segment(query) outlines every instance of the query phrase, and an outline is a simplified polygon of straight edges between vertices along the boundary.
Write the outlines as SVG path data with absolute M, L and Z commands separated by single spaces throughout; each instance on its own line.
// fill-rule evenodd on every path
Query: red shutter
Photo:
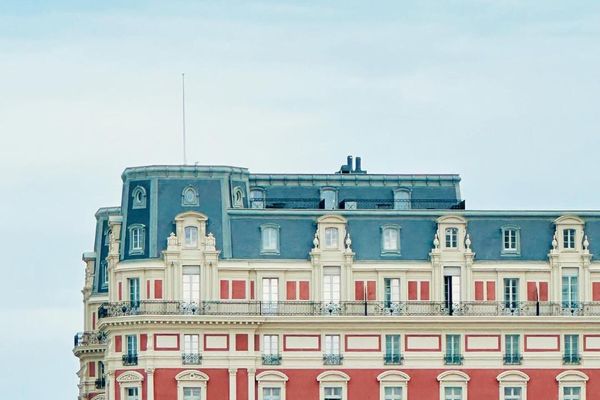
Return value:
M 154 298 L 157 299 L 161 299 L 163 298 L 162 287 L 162 280 L 155 280 L 154 283 Z
M 121 301 L 122 301 L 122 282 L 118 282 L 118 300 Z
M 146 351 L 147 349 L 147 334 L 140 334 L 140 351 Z
M 300 300 L 309 300 L 310 298 L 309 281 L 301 281 L 299 282 Z
M 417 281 L 409 281 L 408 284 L 408 300 L 417 300 Z
M 495 285 L 495 281 L 487 281 L 486 286 L 487 296 L 487 300 L 490 301 L 494 301 L 496 300 Z
M 593 282 L 592 285 L 592 300 L 595 301 L 600 301 L 600 282 Z
M 236 340 L 236 351 L 247 351 L 248 349 L 248 335 L 246 334 L 236 334 L 235 338 Z
M 548 301 L 548 282 L 539 282 L 539 297 L 540 297 L 539 301 L 543 301 L 544 302 Z
M 96 313 L 94 312 L 92 312 L 92 330 L 95 330 L 96 328 Z
M 120 353 L 118 352 L 122 352 L 122 337 L 119 335 L 114 337 L 115 341 L 114 339 L 115 348 L 115 352 Z
M 146 299 L 151 299 L 150 287 L 151 283 L 150 285 L 150 280 L 147 280 L 146 283 Z
M 532 282 L 530 281 L 528 282 L 527 283 L 527 301 L 538 301 L 537 285 L 536 282 Z
M 420 300 L 425 301 L 431 300 L 430 299 L 430 285 L 429 281 L 421 281 L 420 284 Z
M 376 300 L 376 281 L 367 281 L 367 300 L 372 301 Z
M 359 301 L 360 300 L 365 300 L 364 295 L 364 281 L 355 281 L 355 300 Z
M 483 281 L 475 281 L 475 300 L 478 301 L 483 301 L 484 299 L 484 292 L 483 294 L 484 285 Z
M 220 283 L 220 299 L 229 299 L 229 281 L 227 280 L 221 280 Z
M 242 280 L 233 280 L 232 283 L 232 299 L 245 299 L 246 297 L 246 281 Z
M 287 281 L 286 284 L 286 299 L 289 300 L 295 300 L 297 299 L 296 290 L 296 281 Z
M 255 334 L 254 337 L 254 350 L 256 351 L 260 351 L 260 336 L 259 334 Z
M 88 376 L 91 377 L 95 377 L 96 375 L 96 366 L 95 362 L 91 361 L 89 362 L 88 363 Z
M 250 299 L 253 300 L 255 299 L 255 284 L 254 280 L 251 280 L 250 283 Z

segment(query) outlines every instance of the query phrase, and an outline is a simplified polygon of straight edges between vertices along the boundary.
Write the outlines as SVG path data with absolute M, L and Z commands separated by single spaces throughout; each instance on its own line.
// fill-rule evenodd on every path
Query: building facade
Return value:
M 98 209 L 94 251 L 85 253 L 84 331 L 75 336 L 74 354 L 79 358 L 79 400 L 600 400 L 600 262 L 600 211 L 467 211 L 460 195 L 460 178 L 456 175 L 411 175 L 369 174 L 350 158 L 335 174 L 252 174 L 245 168 L 214 166 L 154 166 L 129 168 L 124 171 L 121 206 Z

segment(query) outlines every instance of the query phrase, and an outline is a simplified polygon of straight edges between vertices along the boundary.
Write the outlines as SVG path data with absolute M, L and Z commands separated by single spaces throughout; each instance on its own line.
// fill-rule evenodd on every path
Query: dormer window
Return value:
M 132 209 L 142 209 L 146 208 L 146 191 L 144 187 L 140 186 L 137 186 L 133 189 L 132 194 Z
M 458 246 L 458 228 L 446 228 L 445 231 L 445 247 L 448 248 L 457 248 Z
M 394 210 L 406 210 L 411 209 L 411 194 L 409 190 L 401 188 L 394 191 Z
M 331 249 L 340 247 L 339 246 L 339 236 L 338 229 L 336 228 L 330 227 L 325 229 L 325 248 Z
M 197 190 L 193 187 L 189 186 L 182 191 L 182 206 L 198 206 L 199 204 L 199 198 Z
M 243 192 L 241 188 L 239 187 L 235 187 L 233 191 L 233 207 L 236 208 L 243 208 Z
M 192 248 L 196 248 L 198 245 L 198 228 L 194 226 L 187 226 L 184 230 L 184 246 L 187 247 Z
M 250 191 L 250 208 L 257 209 L 264 209 L 265 207 L 265 194 L 264 190 L 255 188 Z
M 105 288 L 108 284 L 108 262 L 105 260 L 103 260 L 100 265 L 101 281 L 101 287 Z
M 129 255 L 139 255 L 144 253 L 144 249 L 145 229 L 144 225 L 136 224 L 129 227 L 130 238 Z
M 325 188 L 321 190 L 321 199 L 322 207 L 327 210 L 332 210 L 337 208 L 337 193 L 335 189 L 331 188 Z
M 507 255 L 519 255 L 520 251 L 520 230 L 515 227 L 504 227 L 501 229 L 502 233 L 502 254 Z
M 272 224 L 265 224 L 260 227 L 261 231 L 261 254 L 279 254 L 279 226 Z
M 400 230 L 398 226 L 392 225 L 382 226 L 382 253 L 400 253 Z
M 564 229 L 563 232 L 563 248 L 566 249 L 575 249 L 575 242 L 576 230 L 574 229 Z

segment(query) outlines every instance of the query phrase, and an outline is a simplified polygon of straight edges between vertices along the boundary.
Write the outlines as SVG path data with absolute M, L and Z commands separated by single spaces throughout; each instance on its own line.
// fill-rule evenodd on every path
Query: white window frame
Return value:
M 589 378 L 586 374 L 580 371 L 574 370 L 567 370 L 557 375 L 556 379 L 559 385 L 558 390 L 558 400 L 566 400 L 564 397 L 564 387 L 580 387 L 581 391 L 581 400 L 587 400 L 586 393 L 586 388 L 587 382 Z
M 279 342 L 279 335 L 275 334 L 263 334 L 262 339 L 262 355 L 280 355 Z
M 184 346 L 183 353 L 186 354 L 200 354 L 200 338 L 199 334 L 183 334 L 183 348 Z
M 334 355 L 341 355 L 341 335 L 337 334 L 324 334 L 324 353 Z
M 381 228 L 381 253 L 385 255 L 386 254 L 392 254 L 399 255 L 401 248 L 401 228 L 397 225 L 383 225 Z
M 446 227 L 444 231 L 444 244 L 445 248 L 450 249 L 458 249 L 458 245 L 459 239 L 458 240 L 459 228 L 457 227 Z
M 339 232 L 339 228 L 335 227 L 326 227 L 324 230 L 324 248 L 327 249 L 339 249 L 339 238 L 340 236 Z
M 130 370 L 123 373 L 116 378 L 116 382 L 118 383 L 120 392 L 120 398 L 124 400 L 128 399 L 127 393 L 127 389 L 132 388 L 137 388 L 138 392 L 138 399 L 143 400 L 142 387 L 142 383 L 144 379 L 142 375 L 139 372 Z
M 260 226 L 260 231 L 261 249 L 260 253 L 268 255 L 280 255 L 280 229 L 279 225 L 273 224 L 264 224 Z M 275 243 L 267 243 L 268 240 L 273 240 Z M 274 235 L 269 238 L 268 235 Z M 268 247 L 265 246 L 268 244 Z
M 265 190 L 261 188 L 251 188 L 250 193 L 250 203 L 249 205 L 251 209 L 264 209 L 266 206 L 266 197 Z M 254 196 L 260 192 L 260 196 L 256 197 Z
M 185 393 L 186 389 L 196 389 L 200 391 L 199 400 L 205 400 L 202 396 L 202 390 L 200 387 L 190 386 L 183 386 L 182 388 L 182 392 L 183 400 L 189 400 L 185 397 Z
M 199 238 L 199 230 L 197 226 L 189 225 L 184 227 L 184 247 L 187 248 L 198 248 Z
M 565 227 L 567 228 L 563 228 L 562 235 L 562 243 L 563 249 L 568 251 L 572 251 L 576 250 L 577 246 L 576 243 L 577 233 L 577 229 L 569 227 Z
M 336 189 L 334 188 L 322 188 L 321 191 L 320 195 L 320 199 L 323 201 L 323 205 L 325 210 L 334 210 L 338 208 L 338 194 Z M 333 195 L 332 204 L 328 204 L 327 193 L 332 193 Z
M 400 387 L 402 395 L 401 400 L 408 400 L 408 382 L 410 381 L 410 377 L 406 374 L 400 371 L 394 370 L 390 370 L 382 373 L 378 375 L 377 379 L 380 384 L 380 400 L 385 400 L 385 387 Z
M 323 302 L 326 304 L 339 304 L 341 300 L 341 268 L 336 266 L 327 266 L 323 268 Z
M 342 387 L 342 396 L 341 400 L 347 400 L 348 393 L 347 392 L 347 384 L 350 379 L 348 375 L 340 371 L 333 370 L 329 370 L 324 372 L 317 376 L 317 380 L 319 383 L 319 400 L 324 400 L 325 396 L 324 391 L 326 387 Z
M 394 190 L 394 203 L 393 210 L 408 210 L 412 208 L 412 194 L 410 189 L 406 188 L 399 188 Z
M 146 208 L 147 200 L 147 196 L 145 188 L 142 186 L 137 186 L 132 190 L 131 194 L 132 198 L 132 209 L 144 209 Z M 138 198 L 139 195 L 139 200 Z
M 504 389 L 508 387 L 516 387 L 521 388 L 521 400 L 527 400 L 527 387 L 529 379 L 530 379 L 528 375 L 520 371 L 516 370 L 508 370 L 499 374 L 496 379 L 499 383 L 499 400 L 506 400 L 504 394 Z
M 198 206 L 199 204 L 199 197 L 198 190 L 192 186 L 187 186 L 182 190 L 181 199 L 181 204 L 183 207 Z M 191 193 L 190 197 L 192 198 L 188 198 L 188 193 Z
M 200 266 L 183 266 L 182 271 L 182 299 L 184 303 L 189 304 L 199 304 L 201 300 L 201 281 Z
M 134 224 L 129 226 L 129 255 L 140 255 L 144 253 L 145 245 L 145 226 L 142 224 Z M 135 237 L 137 239 L 134 241 Z
M 177 382 L 177 400 L 183 400 L 183 388 L 201 388 L 201 400 L 207 400 L 206 388 L 209 378 L 205 373 L 195 370 L 184 370 L 176 375 L 175 378 Z
M 461 387 L 463 400 L 468 400 L 468 384 L 470 377 L 465 373 L 461 371 L 457 370 L 450 370 L 442 373 L 437 376 L 437 379 L 439 383 L 439 399 L 444 400 L 445 398 L 445 387 Z
M 268 370 L 260 373 L 255 378 L 258 383 L 258 400 L 265 400 L 263 396 L 263 388 L 281 388 L 281 400 L 286 400 L 286 383 L 288 379 L 287 375 L 279 371 L 272 370 Z
M 276 313 L 278 307 L 280 287 L 279 289 L 279 278 L 275 277 L 263 277 L 261 282 L 262 284 L 262 292 L 261 296 L 262 306 L 262 311 L 268 313 Z
M 502 236 L 501 239 L 502 243 L 501 254 L 509 256 L 516 256 L 520 255 L 521 246 L 520 243 L 520 228 L 515 226 L 502 226 L 501 231 Z M 510 247 L 507 247 L 507 238 L 509 244 L 514 237 L 514 248 Z
M 235 187 L 233 190 L 232 195 L 232 202 L 233 208 L 243 208 L 244 204 L 244 194 L 243 190 L 239 187 Z
M 261 389 L 261 394 L 263 399 L 266 400 L 273 400 L 273 396 L 265 397 L 265 390 L 269 390 L 271 391 L 275 390 L 279 390 L 279 398 L 275 400 L 281 400 L 282 396 L 281 394 L 282 390 L 281 387 L 275 386 L 263 386 Z
M 103 259 L 100 263 L 100 267 L 102 276 L 101 287 L 105 289 L 108 285 L 109 280 L 108 273 L 108 261 Z

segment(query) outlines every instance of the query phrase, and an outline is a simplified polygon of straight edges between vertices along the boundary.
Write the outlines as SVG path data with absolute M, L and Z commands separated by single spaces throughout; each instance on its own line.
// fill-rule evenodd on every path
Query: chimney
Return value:
M 354 171 L 355 173 L 359 173 L 362 172 L 361 169 L 361 157 L 356 157 L 355 163 L 355 167 Z
M 353 157 L 352 155 L 348 155 L 347 158 L 347 163 L 348 171 L 352 171 L 353 167 Z

